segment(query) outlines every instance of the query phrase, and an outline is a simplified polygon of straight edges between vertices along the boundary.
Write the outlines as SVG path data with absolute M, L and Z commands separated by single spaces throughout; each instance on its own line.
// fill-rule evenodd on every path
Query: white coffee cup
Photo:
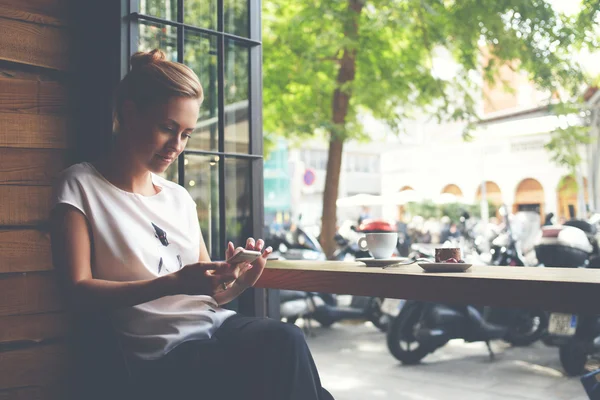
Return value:
M 386 232 L 384 233 L 366 233 L 365 237 L 359 238 L 358 245 L 361 250 L 369 250 L 375 259 L 383 259 L 391 257 L 397 245 L 398 239 L 398 234 L 394 232 Z

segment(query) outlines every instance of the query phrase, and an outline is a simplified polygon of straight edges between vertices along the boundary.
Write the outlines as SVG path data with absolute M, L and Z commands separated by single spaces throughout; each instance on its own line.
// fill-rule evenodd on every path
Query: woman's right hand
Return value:
M 212 296 L 220 292 L 225 290 L 236 280 L 240 273 L 240 265 L 231 265 L 225 262 L 197 262 L 199 263 L 189 264 L 174 273 L 167 275 L 173 285 L 176 294 L 199 295 L 205 295 Z

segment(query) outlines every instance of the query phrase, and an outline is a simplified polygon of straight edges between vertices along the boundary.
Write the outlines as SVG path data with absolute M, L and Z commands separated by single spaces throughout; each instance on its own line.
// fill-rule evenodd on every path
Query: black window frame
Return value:
M 250 160 L 251 190 L 252 231 L 254 237 L 263 237 L 264 215 L 262 107 L 262 54 L 261 31 L 261 0 L 248 0 L 248 16 L 249 38 L 243 37 L 224 32 L 224 0 L 217 0 L 217 30 L 212 30 L 183 23 L 184 0 L 177 0 L 177 20 L 164 19 L 139 13 L 139 0 L 121 0 L 121 30 L 120 73 L 122 79 L 129 70 L 129 57 L 136 52 L 138 47 L 138 25 L 139 21 L 169 25 L 177 28 L 177 62 L 184 62 L 184 42 L 186 31 L 208 35 L 215 38 L 217 42 L 218 132 L 218 147 L 217 151 L 203 150 L 185 150 L 178 158 L 178 183 L 183 186 L 185 181 L 185 155 L 219 156 L 219 252 L 212 255 L 214 259 L 222 259 L 225 252 L 227 233 L 227 221 L 225 213 L 226 159 Z M 249 49 L 248 77 L 249 81 L 249 153 L 225 152 L 225 99 L 224 92 L 226 39 L 243 44 Z M 253 288 L 246 291 L 239 299 L 237 310 L 245 314 L 263 316 L 278 316 L 278 297 L 271 291 L 268 300 L 266 290 Z

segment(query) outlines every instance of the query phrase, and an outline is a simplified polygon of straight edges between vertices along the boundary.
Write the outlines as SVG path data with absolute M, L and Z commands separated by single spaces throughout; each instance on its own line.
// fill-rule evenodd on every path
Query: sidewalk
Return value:
M 354 325 L 337 323 L 330 329 L 318 327 L 312 329 L 316 336 L 306 338 L 322 377 L 323 384 L 334 396 L 336 400 L 391 399 L 424 400 L 454 399 L 467 400 L 548 400 L 552 399 L 571 400 L 588 400 L 584 390 L 578 378 L 571 378 L 564 376 L 559 362 L 557 349 L 547 347 L 539 342 L 527 348 L 513 348 L 501 341 L 491 344 L 497 355 L 495 361 L 490 360 L 484 343 L 467 344 L 460 340 L 452 342 L 425 358 L 422 364 L 414 366 L 403 366 L 388 352 L 385 340 L 385 335 L 368 323 Z

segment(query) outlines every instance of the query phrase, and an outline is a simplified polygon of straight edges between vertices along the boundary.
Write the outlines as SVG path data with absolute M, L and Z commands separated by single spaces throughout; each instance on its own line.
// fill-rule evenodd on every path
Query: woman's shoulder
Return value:
M 57 183 L 64 182 L 75 181 L 79 181 L 88 177 L 93 176 L 93 172 L 92 167 L 89 162 L 80 162 L 82 163 L 77 163 L 70 166 L 65 169 L 59 174 L 57 179 Z

